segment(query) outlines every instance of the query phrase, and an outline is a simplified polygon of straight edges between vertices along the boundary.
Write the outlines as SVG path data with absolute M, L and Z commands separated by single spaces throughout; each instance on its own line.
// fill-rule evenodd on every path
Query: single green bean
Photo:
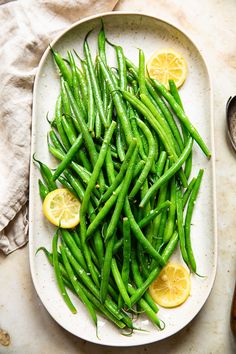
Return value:
M 116 283 L 119 290 L 120 294 L 122 297 L 125 303 L 128 307 L 129 309 L 131 306 L 130 299 L 126 289 L 126 287 L 123 282 L 121 275 L 118 268 L 117 263 L 115 258 L 112 258 L 111 265 L 111 270 Z
M 147 91 L 145 83 L 145 57 L 144 53 L 142 49 L 139 49 L 139 62 L 138 75 L 138 79 L 140 91 L 141 94 L 147 94 Z M 125 91 L 125 88 L 124 89 Z
M 123 260 L 121 273 L 122 281 L 127 291 L 128 288 L 129 276 L 130 270 L 130 266 L 131 246 L 131 237 L 129 220 L 126 216 L 123 219 L 123 229 L 122 227 L 123 235 Z M 123 304 L 123 300 L 121 296 L 119 296 L 118 304 L 118 308 L 121 308 Z
M 172 235 L 174 231 L 175 227 L 176 205 L 176 183 L 175 176 L 173 176 L 170 183 L 170 200 L 171 204 L 169 210 L 168 217 L 164 232 L 164 240 L 163 240 L 165 243 L 168 242 Z
M 71 73 L 60 54 L 51 47 L 50 48 L 50 49 L 53 55 L 55 61 L 60 71 L 60 72 L 64 79 L 65 80 L 68 82 L 69 86 L 73 87 L 72 86 L 72 75 Z
M 74 143 L 69 150 L 62 161 L 58 166 L 56 170 L 53 175 L 53 180 L 55 181 L 61 174 L 70 163 L 77 152 L 81 146 L 83 142 L 83 139 L 81 133 L 77 138 Z
M 184 260 L 187 265 L 189 265 L 188 255 L 187 254 L 185 242 L 185 233 L 184 229 L 183 212 L 183 205 L 182 194 L 180 189 L 178 189 L 176 193 L 176 205 L 177 219 L 178 235 L 179 233 L 180 248 L 183 260 Z
M 164 202 L 163 202 L 154 209 L 153 209 L 141 220 L 140 220 L 138 224 L 141 229 L 145 227 L 147 225 L 158 215 L 164 210 L 169 208 L 171 206 L 171 202 L 168 200 Z
M 162 151 L 160 154 L 159 158 L 157 162 L 156 169 L 156 174 L 157 178 L 161 178 L 160 177 L 162 174 L 165 164 L 166 163 L 167 155 L 166 151 Z
M 120 123 L 118 120 L 117 126 L 116 141 L 116 145 L 119 158 L 121 162 L 123 162 L 125 157 L 125 152 L 122 139 L 122 133 Z
M 38 180 L 38 184 L 40 196 L 42 199 L 43 201 L 49 192 L 49 190 L 45 184 L 39 179 Z
M 186 190 L 183 195 L 183 207 L 184 209 L 188 201 L 188 199 L 191 193 L 195 183 L 196 179 L 195 177 L 194 177 L 189 184 L 188 188 Z
M 193 187 L 192 192 L 190 196 L 187 210 L 185 220 L 184 231 L 185 229 L 185 239 L 186 249 L 189 261 L 189 264 L 193 272 L 196 273 L 196 263 L 193 252 L 192 247 L 190 235 L 191 223 L 194 208 L 196 200 L 200 187 L 204 171 L 202 168 L 199 172 Z

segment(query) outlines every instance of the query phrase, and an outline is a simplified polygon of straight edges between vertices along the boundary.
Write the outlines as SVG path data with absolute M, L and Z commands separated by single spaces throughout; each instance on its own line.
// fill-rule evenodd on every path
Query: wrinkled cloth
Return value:
M 28 223 L 27 218 L 28 185 L 29 171 L 30 147 L 32 90 L 34 77 L 41 57 L 50 42 L 63 30 L 79 19 L 90 15 L 113 10 L 118 0 L 28 0 L 5 2 L 0 0 L 0 26 L 1 30 L 0 43 L 0 148 L 0 248 L 6 255 L 22 246 L 27 242 Z

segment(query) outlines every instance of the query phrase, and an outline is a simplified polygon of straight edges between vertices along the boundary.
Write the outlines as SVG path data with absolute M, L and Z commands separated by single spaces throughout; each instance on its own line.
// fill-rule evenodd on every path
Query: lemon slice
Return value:
M 150 77 L 156 79 L 166 86 L 166 88 L 169 89 L 169 85 L 168 80 L 173 79 L 178 89 L 182 85 L 186 79 L 187 73 L 187 64 L 185 58 L 181 54 L 176 52 L 172 49 L 163 49 L 161 50 L 156 50 L 152 55 L 147 63 L 147 69 Z
M 185 302 L 190 294 L 191 283 L 190 279 L 190 275 L 188 271 L 182 265 L 173 263 L 168 263 L 163 269 L 160 274 L 154 282 L 149 286 L 149 291 L 154 301 L 161 306 L 168 308 L 176 307 Z
M 60 188 L 53 191 L 48 194 L 44 200 L 43 205 L 43 212 L 46 218 L 53 224 L 62 228 L 72 228 L 79 224 L 80 220 L 80 211 L 81 203 L 71 192 L 64 188 Z

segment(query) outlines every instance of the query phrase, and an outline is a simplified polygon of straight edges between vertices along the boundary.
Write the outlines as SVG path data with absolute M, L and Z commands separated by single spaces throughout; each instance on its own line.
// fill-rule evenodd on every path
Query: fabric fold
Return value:
M 0 224 L 0 250 L 8 254 L 27 243 L 28 224 L 27 219 L 28 185 L 29 173 L 32 91 L 34 78 L 40 58 L 50 42 L 63 30 L 70 25 L 80 19 L 90 15 L 113 10 L 118 0 L 50 0 L 24 0 L 8 2 L 0 6 L 0 26 L 1 30 L 0 45 L 0 80 L 1 84 L 0 97 Z

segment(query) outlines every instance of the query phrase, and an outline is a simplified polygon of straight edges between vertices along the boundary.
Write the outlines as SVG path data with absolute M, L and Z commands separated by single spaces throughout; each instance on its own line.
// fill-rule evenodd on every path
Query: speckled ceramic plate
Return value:
M 42 253 L 35 255 L 37 248 L 42 245 L 51 248 L 52 235 L 55 230 L 43 217 L 37 182 L 39 175 L 37 168 L 31 165 L 30 182 L 30 227 L 29 231 L 30 263 L 33 281 L 39 297 L 50 314 L 60 325 L 73 334 L 85 340 L 104 345 L 123 346 L 134 346 L 158 341 L 176 333 L 190 322 L 202 308 L 212 288 L 216 270 L 216 254 L 217 250 L 214 183 L 214 155 L 212 113 L 212 97 L 210 81 L 206 65 L 199 51 L 193 43 L 185 34 L 175 27 L 159 19 L 141 14 L 113 12 L 91 17 L 74 24 L 52 43 L 55 49 L 66 55 L 66 51 L 73 48 L 82 54 L 82 43 L 85 35 L 91 28 L 97 28 L 88 39 L 95 56 L 97 43 L 97 31 L 100 26 L 100 18 L 104 20 L 107 37 L 114 43 L 120 44 L 129 58 L 137 63 L 138 57 L 137 47 L 142 47 L 147 59 L 156 48 L 171 47 L 182 53 L 188 62 L 188 76 L 186 82 L 181 90 L 181 94 L 185 108 L 194 125 L 198 127 L 203 137 L 212 150 L 213 158 L 208 162 L 195 143 L 194 148 L 194 163 L 193 174 L 195 175 L 200 167 L 206 169 L 196 209 L 193 216 L 192 240 L 199 273 L 206 277 L 191 276 L 192 282 L 191 295 L 183 305 L 174 309 L 160 309 L 158 315 L 165 323 L 166 327 L 162 332 L 154 327 L 145 316 L 140 316 L 136 324 L 146 330 L 146 332 L 134 332 L 132 336 L 124 336 L 108 321 L 99 316 L 98 327 L 99 338 L 97 337 L 95 328 L 83 305 L 72 295 L 73 300 L 78 309 L 78 314 L 72 315 L 64 303 L 58 291 L 54 277 L 53 270 Z M 32 135 L 32 153 L 36 152 L 38 158 L 52 166 L 56 164 L 55 160 L 50 156 L 47 149 L 46 136 L 49 127 L 45 117 L 47 112 L 53 117 L 54 106 L 59 90 L 59 84 L 58 75 L 49 50 L 46 50 L 41 60 L 35 81 L 34 89 Z M 107 52 L 110 63 L 115 62 L 114 51 L 108 47 Z M 178 251 L 171 258 L 181 262 Z

